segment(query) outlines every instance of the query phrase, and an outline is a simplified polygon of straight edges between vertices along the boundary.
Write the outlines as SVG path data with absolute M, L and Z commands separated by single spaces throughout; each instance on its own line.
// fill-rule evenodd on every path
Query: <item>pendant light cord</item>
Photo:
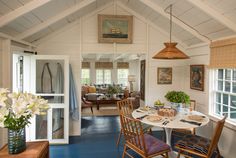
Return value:
M 170 6 L 170 42 L 171 44 L 171 40 L 172 28 L 172 3 Z
M 184 24 L 189 27 L 193 30 L 195 31 L 200 35 L 206 38 L 211 42 L 212 40 L 208 37 L 199 32 L 199 31 L 190 25 L 186 23 L 182 20 L 180 19 L 176 16 L 172 14 L 172 8 L 173 4 L 171 4 L 165 8 L 164 11 L 169 14 L 170 14 L 170 43 L 171 41 L 172 26 L 172 16 L 176 19 L 180 21 Z M 170 11 L 169 12 L 167 11 L 170 7 Z

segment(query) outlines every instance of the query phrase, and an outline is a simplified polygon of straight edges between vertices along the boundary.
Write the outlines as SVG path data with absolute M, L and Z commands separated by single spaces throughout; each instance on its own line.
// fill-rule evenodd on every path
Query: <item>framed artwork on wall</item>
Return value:
M 132 43 L 132 38 L 133 32 L 132 34 L 133 28 L 133 16 L 123 15 L 98 15 L 98 42 L 101 43 Z
M 158 68 L 157 69 L 157 83 L 160 84 L 172 84 L 172 68 L 170 67 L 160 67 Z
M 190 65 L 190 88 L 195 90 L 204 91 L 204 65 Z

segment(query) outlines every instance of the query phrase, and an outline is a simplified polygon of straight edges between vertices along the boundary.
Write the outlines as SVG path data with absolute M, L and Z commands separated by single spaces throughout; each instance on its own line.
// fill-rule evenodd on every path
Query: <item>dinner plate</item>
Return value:
M 188 115 L 187 118 L 188 120 L 199 121 L 197 122 L 201 121 L 200 122 L 204 120 L 205 116 L 199 115 Z
M 138 108 L 138 110 L 145 112 L 147 112 L 149 109 L 149 107 L 145 107 L 147 106 Z
M 157 115 L 151 115 L 149 116 L 148 116 L 145 118 L 149 121 L 154 122 L 158 122 L 162 121 L 163 118 L 161 116 Z

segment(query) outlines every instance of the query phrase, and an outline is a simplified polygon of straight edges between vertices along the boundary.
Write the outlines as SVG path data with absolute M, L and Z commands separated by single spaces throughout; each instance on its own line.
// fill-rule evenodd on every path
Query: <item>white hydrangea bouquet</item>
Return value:
M 4 127 L 9 129 L 12 130 L 18 130 L 23 128 L 30 123 L 30 118 L 34 116 L 35 115 L 41 115 L 46 114 L 46 112 L 49 108 L 48 101 L 38 96 L 36 96 L 30 93 L 14 93 L 16 92 L 10 93 L 10 91 L 9 90 L 4 88 L 0 88 L 0 127 Z

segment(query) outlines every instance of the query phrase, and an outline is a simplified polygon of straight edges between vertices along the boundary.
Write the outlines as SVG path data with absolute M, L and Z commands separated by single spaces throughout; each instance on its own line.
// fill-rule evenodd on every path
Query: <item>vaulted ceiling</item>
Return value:
M 16 40 L 23 40 L 32 43 L 65 26 L 75 21 L 81 17 L 95 10 L 111 3 L 115 3 L 121 7 L 128 8 L 144 19 L 149 23 L 169 33 L 169 14 L 163 10 L 171 4 L 173 4 L 173 28 L 172 35 L 187 46 L 203 43 L 208 43 L 212 40 L 220 39 L 236 35 L 236 0 L 112 0 L 114 1 L 108 0 L 0 0 L 0 36 L 9 36 Z

